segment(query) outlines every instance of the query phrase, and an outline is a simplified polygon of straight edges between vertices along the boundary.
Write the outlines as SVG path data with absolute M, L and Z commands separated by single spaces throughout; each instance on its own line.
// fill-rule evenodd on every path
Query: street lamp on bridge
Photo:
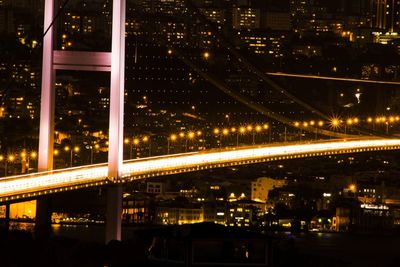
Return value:
M 80 150 L 81 149 L 77 146 L 73 147 L 75 148 L 68 147 L 70 146 L 65 146 L 64 149 L 65 152 L 70 152 L 70 167 L 74 166 L 73 165 L 73 155 L 74 153 L 78 153 Z
M 177 136 L 176 134 L 172 134 L 168 137 L 170 138 L 167 138 L 167 154 L 171 153 L 170 152 L 170 146 L 171 142 L 175 142 L 177 140 Z

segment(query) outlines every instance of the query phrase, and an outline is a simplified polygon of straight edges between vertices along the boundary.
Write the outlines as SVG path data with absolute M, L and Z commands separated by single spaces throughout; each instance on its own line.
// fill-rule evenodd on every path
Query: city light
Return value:
M 177 139 L 177 135 L 173 134 L 171 135 L 170 136 L 170 140 L 172 141 L 176 141 Z
M 338 130 L 336 129 L 340 128 L 341 121 L 339 117 L 334 116 L 334 117 L 331 118 L 329 124 L 330 128 L 335 129 L 333 130 Z

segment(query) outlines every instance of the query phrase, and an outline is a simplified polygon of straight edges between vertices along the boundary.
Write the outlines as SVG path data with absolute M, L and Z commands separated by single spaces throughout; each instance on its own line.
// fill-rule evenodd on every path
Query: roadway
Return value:
M 122 175 L 119 179 L 108 177 L 108 171 L 106 163 L 57 170 L 46 172 L 0 178 L 0 202 L 17 201 L 33 198 L 42 195 L 94 186 L 103 186 L 108 184 L 129 182 L 135 180 L 187 172 L 199 171 L 208 169 L 273 161 L 310 157 L 315 157 L 336 154 L 357 153 L 371 151 L 394 150 L 400 149 L 400 139 L 379 139 L 361 138 L 349 140 L 331 140 L 312 142 L 259 145 L 240 147 L 233 147 L 218 149 L 213 149 L 202 151 L 160 156 L 124 161 Z

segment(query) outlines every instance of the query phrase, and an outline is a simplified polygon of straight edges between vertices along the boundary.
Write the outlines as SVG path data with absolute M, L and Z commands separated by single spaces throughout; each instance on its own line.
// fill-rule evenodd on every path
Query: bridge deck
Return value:
M 14 201 L 31 198 L 46 194 L 50 194 L 92 186 L 101 186 L 112 183 L 119 183 L 159 176 L 230 166 L 249 164 L 270 161 L 309 157 L 314 157 L 335 154 L 355 153 L 382 150 L 395 150 L 400 149 L 400 139 L 359 139 L 355 140 L 336 140 L 302 143 L 294 143 L 262 145 L 220 149 L 213 149 L 205 151 L 159 156 L 125 161 L 123 165 L 123 175 L 118 180 L 107 176 L 107 163 L 57 170 L 46 172 L 0 178 L 0 202 Z

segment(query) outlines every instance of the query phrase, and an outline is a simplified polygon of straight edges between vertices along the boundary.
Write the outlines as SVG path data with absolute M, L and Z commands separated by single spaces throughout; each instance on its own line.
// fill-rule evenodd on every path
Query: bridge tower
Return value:
M 121 176 L 123 156 L 123 121 L 124 99 L 125 65 L 125 32 L 126 0 L 113 0 L 112 36 L 112 47 L 111 52 L 97 52 L 63 51 L 54 50 L 55 27 L 51 24 L 55 16 L 56 0 L 45 0 L 44 21 L 44 30 L 49 29 L 43 41 L 42 85 L 41 94 L 40 126 L 39 141 L 38 170 L 43 171 L 53 170 L 54 123 L 55 101 L 55 91 L 54 87 L 56 70 L 94 71 L 111 72 L 110 93 L 108 171 L 109 179 L 117 179 Z M 106 224 L 106 241 L 121 239 L 122 193 L 122 186 L 118 185 L 108 188 L 107 193 Z M 48 227 L 50 218 L 49 200 L 39 198 L 37 206 L 37 227 Z

